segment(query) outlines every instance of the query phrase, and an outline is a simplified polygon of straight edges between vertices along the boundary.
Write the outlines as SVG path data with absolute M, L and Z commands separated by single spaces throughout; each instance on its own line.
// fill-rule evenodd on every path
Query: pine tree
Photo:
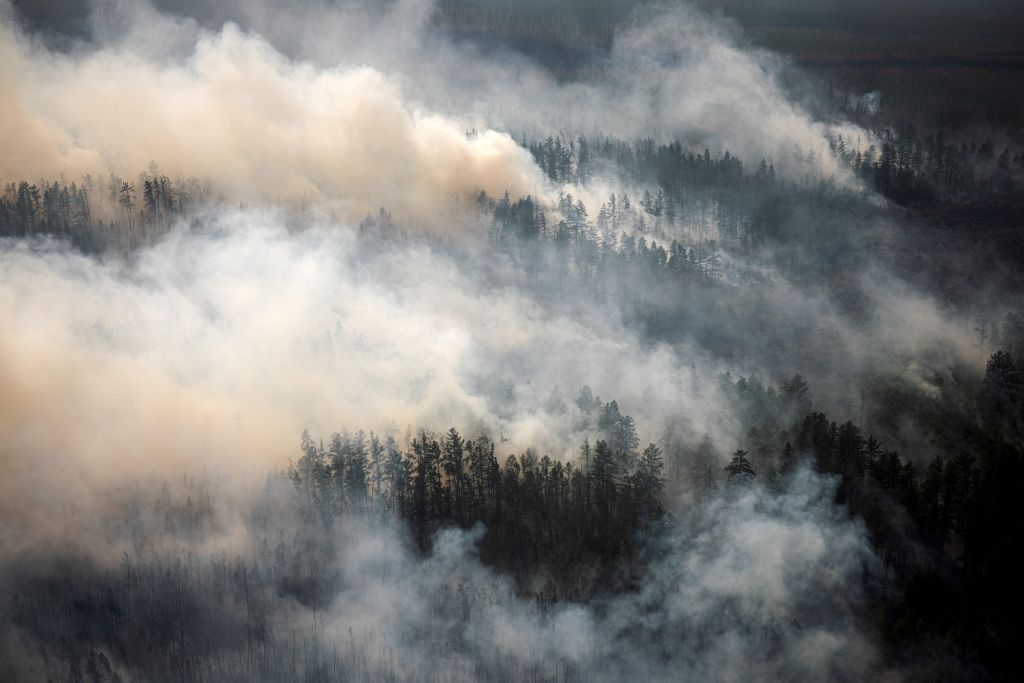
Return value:
M 729 483 L 747 484 L 751 482 L 756 475 L 747 457 L 746 451 L 742 450 L 737 450 L 733 455 L 730 464 L 725 467 L 727 474 Z

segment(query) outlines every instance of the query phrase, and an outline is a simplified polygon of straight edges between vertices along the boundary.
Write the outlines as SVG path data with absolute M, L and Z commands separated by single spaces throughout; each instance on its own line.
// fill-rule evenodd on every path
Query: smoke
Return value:
M 18 29 L 8 9 L 0 20 L 0 123 L 8 133 L 0 144 L 0 177 L 77 177 L 84 174 L 133 173 L 155 161 L 166 173 L 210 178 L 216 191 L 231 200 L 316 204 L 342 218 L 357 219 L 381 206 L 433 230 L 451 229 L 459 205 L 479 193 L 549 196 L 540 170 L 508 134 L 592 133 L 684 139 L 698 148 L 729 149 L 752 163 L 765 156 L 774 159 L 780 172 L 801 173 L 808 156 L 815 158 L 815 173 L 851 183 L 829 152 L 827 134 L 838 132 L 867 139 L 860 131 L 817 123 L 788 99 L 779 81 L 781 62 L 769 54 L 740 48 L 736 35 L 698 12 L 679 9 L 652 14 L 619 33 L 597 81 L 556 82 L 545 69 L 508 50 L 486 55 L 469 46 L 453 44 L 429 28 L 430 4 L 404 2 L 376 12 L 357 3 L 338 6 L 302 5 L 291 19 L 255 3 L 221 11 L 249 27 L 247 31 L 230 22 L 203 29 L 193 20 L 161 14 L 150 7 L 97 2 L 92 11 L 93 40 L 66 52 L 53 51 Z
M 636 411 L 652 441 L 668 415 L 682 415 L 695 431 L 720 433 L 725 414 L 713 396 L 695 393 L 690 364 L 700 360 L 706 386 L 712 387 L 717 365 L 704 363 L 701 351 L 647 343 L 616 320 L 614 311 L 578 315 L 541 307 L 497 261 L 498 281 L 490 285 L 486 253 L 449 253 L 414 243 L 405 246 L 359 238 L 327 221 L 301 233 L 287 232 L 281 212 L 253 210 L 206 216 L 204 230 L 181 229 L 130 258 L 93 259 L 53 242 L 7 242 L 0 251 L 0 322 L 6 332 L 0 344 L 0 448 L 4 470 L 4 537 L 22 541 L 26 526 L 51 523 L 38 510 L 50 507 L 52 487 L 65 490 L 59 502 L 101 499 L 106 488 L 126 481 L 173 476 L 205 466 L 249 478 L 286 463 L 304 426 L 321 435 L 344 427 L 373 429 L 401 437 L 407 427 L 479 429 L 506 440 L 510 453 L 534 445 L 560 458 L 570 456 L 586 433 L 575 425 L 573 395 L 586 383 L 599 395 L 641 408 L 643 396 L 651 414 Z
M 69 177 L 144 168 L 154 159 L 168 172 L 208 177 L 227 198 L 320 204 L 327 210 L 355 219 L 382 206 L 423 223 L 442 221 L 437 212 L 447 201 L 474 198 L 480 190 L 499 194 L 507 189 L 518 196 L 543 191 L 543 181 L 526 153 L 506 135 L 487 130 L 467 136 L 469 124 L 424 111 L 404 99 L 397 84 L 374 68 L 354 65 L 324 70 L 285 59 L 263 40 L 229 25 L 217 34 L 200 34 L 191 55 L 183 62 L 156 63 L 123 48 L 106 48 L 80 57 L 39 52 L 5 25 L 0 36 L 4 67 L 0 82 L 4 104 L 2 124 L 9 132 L 0 151 L 0 176 L 33 177 L 62 173 Z
M 523 598 L 509 581 L 480 565 L 475 546 L 480 530 L 440 532 L 430 558 L 409 558 L 400 540 L 386 530 L 345 526 L 340 532 L 345 553 L 340 563 L 342 589 L 324 620 L 325 642 L 356 642 L 370 672 L 398 661 L 409 673 L 448 680 L 469 680 L 514 672 L 550 679 L 574 675 L 586 680 L 678 680 L 682 678 L 733 681 L 764 677 L 863 680 L 879 670 L 874 640 L 862 630 L 860 575 L 875 564 L 862 527 L 837 513 L 830 500 L 835 484 L 805 469 L 798 472 L 785 494 L 774 497 L 759 489 L 736 492 L 708 506 L 678 510 L 679 525 L 640 580 L 640 591 L 579 604 L 569 601 L 548 605 Z
M 379 24 L 373 20 L 377 13 L 358 2 L 324 3 L 314 0 L 304 5 L 317 21 L 282 21 L 260 1 L 219 9 L 219 20 L 230 18 L 252 27 L 289 54 L 299 54 L 324 64 L 353 59 L 385 65 L 387 70 L 405 74 L 413 95 L 441 111 L 471 112 L 496 128 L 543 138 L 553 132 L 654 138 L 663 141 L 678 138 L 700 150 L 707 145 L 720 155 L 726 149 L 753 165 L 763 157 L 776 161 L 777 169 L 797 175 L 797 156 L 814 155 L 819 166 L 813 173 L 853 185 L 853 180 L 834 164 L 827 137 L 841 134 L 849 141 L 868 142 L 870 134 L 843 121 L 819 122 L 795 103 L 781 81 L 787 63 L 779 56 L 750 46 L 737 25 L 721 17 L 713 17 L 686 3 L 638 3 L 616 30 L 608 50 L 596 50 L 580 64 L 578 77 L 558 79 L 530 57 L 499 45 L 446 41 L 441 30 L 431 30 L 432 3 L 410 0 L 390 4 Z
M 569 459 L 588 432 L 572 398 L 584 384 L 636 417 L 644 442 L 657 440 L 667 423 L 694 437 L 711 433 L 726 453 L 743 444 L 735 423 L 717 392 L 717 376 L 725 370 L 772 379 L 803 372 L 819 395 L 819 407 L 841 415 L 856 415 L 859 397 L 848 388 L 870 372 L 899 377 L 929 395 L 936 392 L 931 375 L 942 376 L 956 363 L 979 363 L 983 354 L 971 340 L 970 323 L 943 310 L 939 303 L 874 270 L 863 274 L 864 316 L 850 317 L 824 292 L 802 289 L 773 272 L 769 287 L 694 291 L 681 339 L 672 345 L 652 341 L 630 326 L 628 301 L 604 307 L 569 289 L 552 299 L 550 272 L 539 280 L 490 251 L 362 239 L 326 219 L 301 232 L 287 230 L 286 212 L 254 209 L 203 215 L 199 230 L 181 226 L 157 244 L 127 257 L 86 258 L 58 242 L 8 241 L 0 251 L 0 452 L 4 457 L 5 523 L 10 539 L 23 524 L 51 523 L 33 511 L 47 502 L 54 478 L 68 489 L 61 501 L 99 498 L 110 483 L 165 477 L 204 466 L 226 469 L 245 461 L 239 476 L 258 477 L 290 458 L 304 426 L 322 435 L 343 427 L 364 427 L 402 437 L 407 427 L 483 429 L 512 452 L 533 446 L 560 459 Z M 716 345 L 737 334 L 740 354 L 728 363 L 716 360 Z M 716 296 L 732 296 L 733 307 L 716 305 Z
M 406 431 L 455 427 L 497 440 L 500 458 L 531 446 L 564 461 L 594 432 L 571 397 L 585 384 L 635 417 L 644 444 L 670 431 L 693 443 L 708 434 L 722 453 L 744 446 L 740 426 L 716 380 L 725 369 L 771 377 L 804 371 L 824 396 L 820 404 L 851 414 L 849 386 L 867 367 L 905 373 L 906 381 L 929 393 L 929 370 L 906 359 L 934 354 L 939 364 L 975 356 L 965 322 L 880 271 L 864 270 L 858 283 L 863 309 L 855 316 L 829 293 L 788 282 L 769 265 L 730 262 L 735 271 L 760 269 L 764 290 L 727 280 L 720 290 L 693 288 L 689 316 L 671 345 L 631 326 L 630 300 L 595 306 L 580 291 L 559 289 L 542 254 L 527 268 L 471 239 L 398 241 L 355 235 L 350 223 L 383 205 L 416 229 L 484 235 L 473 201 L 479 191 L 550 197 L 553 189 L 511 133 L 651 135 L 776 160 L 780 172 L 806 168 L 809 153 L 819 174 L 849 183 L 829 153 L 828 135 L 862 132 L 815 121 L 785 95 L 777 57 L 744 48 L 734 30 L 691 10 L 651 13 L 619 31 L 596 79 L 561 82 L 521 55 L 453 44 L 430 28 L 430 5 L 404 1 L 378 13 L 359 6 L 302 5 L 293 17 L 279 17 L 257 2 L 221 8 L 236 24 L 168 16 L 148 6 L 94 5 L 92 41 L 58 52 L 22 33 L 6 14 L 0 32 L 0 176 L 132 172 L 155 160 L 166 172 L 209 177 L 224 198 L 251 208 L 217 207 L 131 254 L 88 257 L 52 240 L 7 240 L 0 249 L 0 570 L 70 546 L 107 566 L 124 551 L 125 538 L 111 539 L 101 520 L 135 504 L 136 491 L 196 470 L 231 478 L 225 537 L 183 548 L 205 558 L 258 544 L 243 518 L 253 484 L 288 462 L 304 426 L 319 436 L 343 428 L 368 428 L 402 439 Z M 480 562 L 475 545 L 480 531 L 443 530 L 426 558 L 412 552 L 399 529 L 344 520 L 335 531 L 337 592 L 319 615 L 283 595 L 271 599 L 272 622 L 288 627 L 312 621 L 326 643 L 349 648 L 370 672 L 401 662 L 409 678 L 577 677 L 586 680 L 743 680 L 758 678 L 864 679 L 876 673 L 879 657 L 863 618 L 863 578 L 875 570 L 865 531 L 833 504 L 836 483 L 801 468 L 783 492 L 731 491 L 716 499 L 669 501 L 673 521 L 632 590 L 544 605 Z M 744 337 L 730 363 L 715 358 L 715 334 Z
M 544 304 L 519 270 L 487 250 L 418 241 L 392 242 L 356 235 L 326 219 L 289 231 L 287 211 L 251 209 L 211 213 L 129 256 L 86 257 L 55 241 L 6 241 L 0 251 L 0 464 L 3 470 L 0 559 L 35 566 L 58 548 L 71 547 L 103 566 L 114 562 L 131 542 L 110 532 L 105 519 L 135 507 L 162 480 L 201 470 L 220 482 L 218 534 L 199 542 L 167 541 L 159 514 L 144 537 L 173 556 L 189 553 L 216 563 L 219 554 L 252 552 L 262 538 L 294 535 L 285 517 L 278 534 L 253 530 L 245 520 L 253 485 L 292 456 L 302 427 L 320 435 L 345 427 L 366 427 L 401 438 L 405 429 L 447 427 L 487 432 L 499 442 L 499 457 L 532 446 L 565 460 L 589 432 L 570 396 L 584 383 L 637 418 L 645 444 L 667 423 L 690 442 L 708 433 L 725 453 L 743 445 L 738 423 L 715 380 L 725 367 L 696 344 L 660 345 L 630 329 L 612 307 Z M 335 591 L 319 615 L 283 596 L 268 600 L 269 620 L 283 632 L 313 626 L 322 643 L 362 662 L 364 670 L 465 680 L 502 675 L 579 675 L 591 680 L 703 678 L 741 681 L 766 670 L 783 677 L 864 679 L 880 666 L 873 635 L 864 624 L 862 577 L 872 575 L 874 561 L 863 529 L 832 503 L 835 482 L 801 469 L 781 495 L 756 488 L 694 502 L 688 495 L 669 503 L 677 527 L 656 547 L 637 591 L 545 605 L 481 563 L 475 545 L 480 531 L 443 531 L 426 559 L 409 550 L 400 530 L 345 518 L 336 532 Z M 886 356 L 901 356 L 950 335 L 934 303 L 908 292 L 871 307 L 877 318 L 858 328 L 823 298 L 776 281 L 765 300 L 768 316 L 836 330 L 821 374 L 830 368 L 839 384 L 872 358 L 850 355 L 886 342 Z M 821 352 L 818 343 L 788 360 L 797 369 Z M 875 273 L 881 294 L 897 292 Z M 10 585 L 19 585 L 13 568 L 3 570 Z M 825 396 L 842 392 L 823 383 Z M 767 354 L 752 365 L 779 360 Z
M 503 436 L 502 455 L 532 445 L 565 459 L 588 432 L 567 393 L 585 383 L 637 416 L 645 442 L 667 421 L 688 436 L 711 433 L 724 451 L 735 447 L 737 427 L 714 380 L 721 368 L 696 348 L 660 346 L 637 336 L 608 310 L 561 312 L 528 296 L 511 265 L 485 263 L 482 252 L 360 238 L 326 220 L 300 232 L 285 230 L 286 214 L 271 209 L 204 215 L 200 230 L 181 226 L 157 244 L 128 257 L 89 258 L 51 241 L 8 241 L 0 251 L 0 393 L 0 465 L 3 471 L 0 547 L 6 585 L 17 586 L 25 562 L 41 570 L 57 548 L 74 548 L 85 556 L 73 564 L 88 576 L 90 563 L 111 564 L 135 541 L 111 531 L 110 519 L 131 513 L 160 481 L 198 470 L 223 483 L 213 491 L 221 510 L 215 535 L 192 542 L 169 538 L 158 513 L 145 533 L 152 562 L 186 553 L 215 564 L 220 554 L 255 552 L 262 538 L 294 535 L 285 514 L 278 535 L 247 527 L 246 506 L 260 504 L 251 487 L 290 456 L 303 425 L 320 434 L 345 426 L 370 427 L 401 436 L 402 428 L 454 424 Z M 582 676 L 589 680 L 676 679 L 680 674 L 738 681 L 767 670 L 785 677 L 864 678 L 878 665 L 872 638 L 860 623 L 859 576 L 873 561 L 862 529 L 832 506 L 833 482 L 801 470 L 783 495 L 741 490 L 699 505 L 671 503 L 678 527 L 655 547 L 638 592 L 544 605 L 480 562 L 475 546 L 481 531 L 442 531 L 426 559 L 411 552 L 399 530 L 346 517 L 335 532 L 339 553 L 329 561 L 336 591 L 320 615 L 282 595 L 262 607 L 280 632 L 312 626 L 325 651 L 337 650 L 366 670 L 456 680 L 503 675 Z
M 769 494 L 759 487 L 736 490 L 704 506 L 677 508 L 675 530 L 659 539 L 634 591 L 602 591 L 600 575 L 581 580 L 582 592 L 555 595 L 552 584 L 525 590 L 481 563 L 478 549 L 482 528 L 441 530 L 427 556 L 412 553 L 402 531 L 388 524 L 344 516 L 327 535 L 336 550 L 328 554 L 320 579 L 325 602 L 318 609 L 300 601 L 286 587 L 290 570 L 266 552 L 266 539 L 298 537 L 296 562 L 317 552 L 301 541 L 310 530 L 291 528 L 286 506 L 274 510 L 271 530 L 252 527 L 237 549 L 221 541 L 210 548 L 175 541 L 172 534 L 156 532 L 164 523 L 159 514 L 147 522 L 146 550 L 128 548 L 121 566 L 107 570 L 75 555 L 76 582 L 101 594 L 105 584 L 124 591 L 122 575 L 189 578 L 175 608 L 142 591 L 126 609 L 144 611 L 149 600 L 174 615 L 184 599 L 190 623 L 202 622 L 212 643 L 228 640 L 220 629 L 241 630 L 244 624 L 217 618 L 195 601 L 207 585 L 225 585 L 226 552 L 241 556 L 229 565 L 227 591 L 237 590 L 246 570 L 251 573 L 244 628 L 250 629 L 249 606 L 269 631 L 271 657 L 294 651 L 296 637 L 302 638 L 303 670 L 362 679 L 385 676 L 398 680 L 573 679 L 608 681 L 630 678 L 664 681 L 688 677 L 735 682 L 766 674 L 799 679 L 861 680 L 883 673 L 873 636 L 865 626 L 863 574 L 877 569 L 863 529 L 832 504 L 835 482 L 800 468 L 784 492 Z M 0 622 L 19 649 L 6 658 L 38 677 L 61 673 L 59 657 L 46 658 L 46 643 L 36 642 L 38 625 L 21 617 L 21 623 Z M 36 581 L 64 581 L 62 561 L 26 552 L 0 575 L 8 585 L 33 595 Z M 115 643 L 102 641 L 88 643 L 107 652 L 122 676 L 136 675 Z M 218 667 L 232 661 L 233 652 L 218 652 L 214 644 Z M 268 594 L 260 588 L 259 575 L 273 577 Z M 190 556 L 185 567 L 176 557 Z M 257 493 L 254 508 L 264 504 Z

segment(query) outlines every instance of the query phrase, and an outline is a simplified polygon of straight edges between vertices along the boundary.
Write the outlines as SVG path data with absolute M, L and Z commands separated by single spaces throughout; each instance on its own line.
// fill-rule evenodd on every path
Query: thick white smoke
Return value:
M 434 38 L 428 4 L 406 1 L 379 15 L 314 3 L 283 19 L 258 2 L 236 7 L 245 28 L 230 24 L 207 29 L 139 6 L 100 2 L 94 16 L 96 42 L 56 53 L 20 32 L 8 11 L 0 26 L 0 170 L 3 178 L 136 172 L 155 160 L 165 172 L 209 177 L 223 198 L 258 208 L 213 210 L 128 256 L 87 257 L 51 240 L 7 240 L 0 245 L 0 561 L 95 538 L 91 552 L 108 560 L 123 548 L 101 536 L 96 520 L 142 485 L 204 470 L 249 485 L 293 458 L 300 430 L 372 429 L 402 438 L 408 428 L 484 430 L 498 443 L 499 459 L 529 447 L 568 460 L 588 432 L 571 397 L 584 384 L 636 417 L 643 442 L 656 440 L 666 424 L 693 440 L 708 433 L 725 453 L 743 443 L 715 380 L 724 367 L 684 339 L 671 347 L 630 329 L 615 306 L 594 306 L 566 291 L 533 296 L 528 275 L 468 239 L 443 244 L 356 237 L 350 223 L 383 205 L 415 229 L 485 233 L 469 210 L 478 192 L 548 195 L 543 174 L 509 134 L 594 133 L 683 139 L 755 160 L 814 156 L 820 174 L 846 181 L 828 153 L 828 128 L 786 98 L 775 57 L 743 48 L 731 31 L 693 11 L 660 12 L 619 32 L 598 82 L 562 83 L 520 55 L 490 55 Z M 859 622 L 857 583 L 872 557 L 862 528 L 836 514 L 830 481 L 801 470 L 786 493 L 774 497 L 756 489 L 691 507 L 669 503 L 678 524 L 638 591 L 588 604 L 561 603 L 546 609 L 522 597 L 474 556 L 475 532 L 443 531 L 430 558 L 414 556 L 391 529 L 342 523 L 341 590 L 321 622 L 326 636 L 380 665 L 399 660 L 414 675 L 472 679 L 494 660 L 555 676 L 571 671 L 590 679 L 864 678 L 873 672 L 877 654 Z M 876 319 L 851 326 L 827 299 L 776 282 L 758 303 L 835 337 L 819 364 L 878 340 L 901 352 L 952 335 L 956 354 L 968 353 L 965 334 L 950 332 L 934 302 L 907 294 L 874 309 Z M 799 370 L 807 358 L 786 347 L 773 369 Z M 310 616 L 284 599 L 273 606 L 283 623 Z M 239 522 L 222 546 L 234 551 L 248 542 Z M 740 371 L 762 371 L 760 358 L 736 360 Z M 870 351 L 847 360 L 852 367 L 876 360 Z
M 485 285 L 486 255 L 467 251 L 463 260 L 426 247 L 360 240 L 329 222 L 299 234 L 285 230 L 282 212 L 252 210 L 204 217 L 206 228 L 195 233 L 184 227 L 128 259 L 95 260 L 52 242 L 8 242 L 0 250 L 0 457 L 3 467 L 3 537 L 16 542 L 27 524 L 51 524 L 37 511 L 48 508 L 53 487 L 66 488 L 62 501 L 92 497 L 118 482 L 176 476 L 182 471 L 207 466 L 249 479 L 286 463 L 304 426 L 321 435 L 342 428 L 388 430 L 402 439 L 407 428 L 486 430 L 511 453 L 532 445 L 560 458 L 571 456 L 585 435 L 574 427 L 572 397 L 586 383 L 600 396 L 650 410 L 636 413 L 651 440 L 669 415 L 684 416 L 693 429 L 718 433 L 723 415 L 712 395 L 695 395 L 689 364 L 668 346 L 650 346 L 616 320 L 613 310 L 580 318 L 541 307 L 516 286 L 514 274 L 503 284 Z M 713 388 L 714 366 L 708 366 L 704 387 Z
M 0 123 L 7 132 L 0 144 L 0 178 L 31 178 L 61 175 L 73 179 L 85 174 L 134 173 L 154 161 L 172 175 L 192 175 L 211 179 L 216 191 L 230 200 L 262 200 L 295 206 L 315 204 L 342 217 L 356 220 L 382 206 L 425 227 L 451 228 L 454 205 L 474 199 L 481 190 L 498 195 L 507 190 L 516 196 L 544 192 L 544 182 L 529 156 L 509 136 L 489 130 L 467 134 L 473 124 L 427 111 L 405 99 L 395 79 L 368 65 L 347 62 L 328 69 L 285 58 L 259 36 L 244 33 L 230 24 L 215 34 L 199 33 L 185 58 L 158 60 L 125 46 L 102 47 L 84 54 L 56 54 L 34 45 L 6 20 L 0 27 Z
M 475 546 L 480 530 L 441 532 L 429 559 L 410 558 L 391 531 L 343 524 L 340 543 L 347 549 L 340 563 L 342 589 L 324 620 L 325 642 L 357 642 L 370 671 L 398 664 L 400 675 L 435 677 L 446 680 L 473 680 L 488 672 L 513 671 L 554 680 L 575 674 L 587 680 L 689 680 L 740 681 L 758 678 L 860 680 L 879 672 L 874 639 L 861 628 L 861 574 L 875 562 L 862 527 L 838 514 L 830 499 L 834 483 L 801 469 L 784 495 L 774 497 L 756 489 L 727 496 L 704 508 L 677 510 L 680 524 L 646 574 L 640 591 L 579 604 L 569 601 L 547 606 L 519 596 L 511 582 L 480 565 Z
M 841 131 L 847 138 L 866 137 L 860 131 L 818 123 L 788 98 L 779 80 L 780 63 L 773 55 L 741 48 L 735 35 L 701 13 L 679 9 L 650 15 L 619 33 L 596 81 L 556 82 L 543 68 L 507 51 L 491 55 L 451 44 L 429 29 L 430 4 L 402 2 L 382 13 L 362 11 L 358 4 L 326 7 L 313 2 L 293 17 L 280 18 L 257 3 L 228 11 L 253 29 L 245 32 L 231 23 L 209 30 L 146 8 L 98 2 L 93 17 L 96 40 L 68 52 L 51 51 L 17 29 L 10 10 L 0 15 L 0 123 L 8 133 L 0 143 L 0 178 L 133 174 L 155 160 L 165 172 L 211 178 L 216 191 L 233 200 L 281 201 L 294 205 L 316 204 L 354 220 L 382 206 L 438 230 L 451 226 L 452 206 L 479 193 L 547 194 L 540 172 L 508 134 L 595 133 L 668 139 L 679 136 L 699 149 L 729 150 L 752 163 L 765 156 L 775 161 L 780 172 L 815 173 L 849 183 L 829 152 L 827 134 Z

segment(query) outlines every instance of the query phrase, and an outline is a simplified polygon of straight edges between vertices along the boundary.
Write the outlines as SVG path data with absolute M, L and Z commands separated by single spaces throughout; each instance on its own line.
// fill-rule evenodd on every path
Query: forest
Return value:
M 141 4 L 0 0 L 0 385 L 0 679 L 81 683 L 215 681 L 1019 680 L 1024 522 L 1015 512 L 1024 477 L 1024 124 L 1019 115 L 1019 8 L 999 1 L 980 13 L 959 0 L 908 3 L 901 14 L 881 2 L 493 2 L 489 0 L 301 0 L 284 16 L 263 0 L 149 0 Z

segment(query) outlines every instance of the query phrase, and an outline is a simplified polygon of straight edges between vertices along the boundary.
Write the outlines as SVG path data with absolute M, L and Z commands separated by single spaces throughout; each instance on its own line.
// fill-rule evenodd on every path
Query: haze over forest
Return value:
M 1020 680 L 1024 527 L 1024 9 L 1009 0 L 818 1 L 408 0 L 143 0 L 0 0 L 0 680 L 9 681 L 473 681 Z

